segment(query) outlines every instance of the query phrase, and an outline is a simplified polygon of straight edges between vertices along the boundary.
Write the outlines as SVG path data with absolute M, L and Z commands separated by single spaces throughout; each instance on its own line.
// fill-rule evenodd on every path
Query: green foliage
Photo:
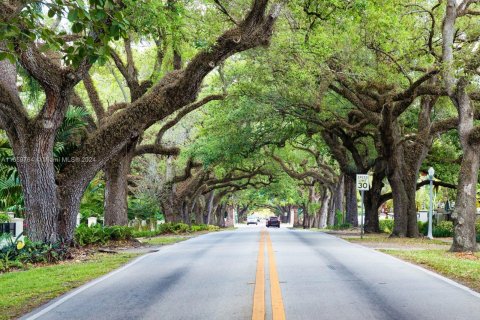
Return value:
M 143 194 L 141 198 L 130 198 L 128 202 L 128 215 L 129 219 L 133 219 L 137 218 L 138 219 L 145 220 L 153 217 L 157 220 L 161 220 L 164 219 L 163 214 L 161 214 L 158 199 L 154 199 L 153 197 L 149 197 Z
M 19 213 L 23 211 L 23 194 L 22 189 L 19 178 L 15 172 L 4 179 L 0 179 L 0 208 L 4 210 Z
M 340 210 L 336 210 L 335 215 L 335 220 L 337 225 L 342 225 L 343 223 L 342 224 L 344 214 Z
M 108 52 L 108 45 L 110 41 L 126 37 L 130 22 L 125 17 L 122 8 L 135 5 L 135 1 L 123 1 L 121 6 L 112 0 L 89 0 L 88 5 L 83 1 L 69 1 L 57 0 L 44 4 L 35 1 L 26 2 L 20 13 L 6 21 L 0 22 L 0 41 L 7 43 L 7 50 L 0 52 L 0 59 L 8 59 L 13 62 L 15 58 L 15 44 L 24 50 L 31 42 L 40 41 L 44 43 L 44 50 L 52 50 L 61 52 L 66 63 L 78 66 L 83 60 L 104 62 L 107 58 Z M 68 42 L 63 39 L 67 30 L 78 37 L 72 42 Z M 58 20 L 66 17 L 68 21 L 63 24 L 61 28 L 57 27 L 54 19 Z
M 417 221 L 417 223 L 418 229 L 420 234 L 422 234 L 426 235 L 428 232 L 428 222 Z
M 327 226 L 327 229 L 330 230 L 344 230 L 352 228 L 352 225 L 349 223 L 342 223 L 340 224 L 331 226 Z
M 20 268 L 26 267 L 28 264 L 43 263 L 55 263 L 59 261 L 67 259 L 69 256 L 69 248 L 63 243 L 47 244 L 40 242 L 32 242 L 27 239 L 26 240 L 23 247 L 18 244 L 24 244 L 18 241 L 13 241 L 9 235 L 6 239 L 10 239 L 7 245 L 0 249 L 0 271 L 8 271 L 11 267 Z
M 380 220 L 379 222 L 380 230 L 385 233 L 392 233 L 394 225 L 394 220 L 392 219 L 390 220 Z
M 10 221 L 10 219 L 8 215 L 6 214 L 0 214 L 0 223 L 5 223 Z
M 119 241 L 128 240 L 132 238 L 133 231 L 130 227 L 118 226 L 104 227 L 98 224 L 91 227 L 83 224 L 76 229 L 75 234 L 75 241 L 81 246 L 91 245 L 95 244 L 99 244 L 103 245 L 111 241 Z
M 432 235 L 435 237 L 452 237 L 453 235 L 454 228 L 453 227 L 453 222 L 451 221 L 441 221 L 440 223 L 434 226 L 433 225 Z M 428 229 L 427 227 L 427 231 L 428 233 Z
M 104 209 L 104 194 L 105 182 L 97 176 L 90 182 L 85 191 L 80 205 L 81 221 L 82 223 L 86 223 L 88 217 L 95 217 L 99 218 L 103 215 Z

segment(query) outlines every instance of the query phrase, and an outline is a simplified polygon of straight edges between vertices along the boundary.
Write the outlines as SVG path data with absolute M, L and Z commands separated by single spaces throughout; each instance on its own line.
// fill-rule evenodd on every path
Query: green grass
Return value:
M 415 263 L 459 282 L 479 292 L 480 292 L 480 253 L 476 253 L 475 256 L 471 255 L 459 254 L 443 251 L 445 250 L 413 250 L 409 251 L 399 250 L 379 250 L 381 251 L 405 260 Z
M 132 254 L 97 254 L 92 259 L 81 262 L 70 262 L 63 264 L 54 265 L 42 267 L 34 267 L 29 270 L 0 274 L 0 320 L 15 318 L 32 310 L 50 300 L 93 279 L 103 275 L 119 267 L 138 255 Z
M 143 239 L 142 242 L 145 243 L 152 245 L 165 245 L 172 244 L 183 241 L 189 239 L 189 237 L 175 237 L 171 236 L 173 237 L 156 237 L 147 239 Z

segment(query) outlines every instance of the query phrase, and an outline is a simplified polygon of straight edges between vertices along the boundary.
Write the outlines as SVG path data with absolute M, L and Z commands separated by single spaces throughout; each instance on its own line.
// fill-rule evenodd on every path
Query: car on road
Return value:
M 257 225 L 258 223 L 258 221 L 256 217 L 247 217 L 247 225 L 253 224 Z
M 272 216 L 267 220 L 266 225 L 268 227 L 275 227 L 279 228 L 280 226 L 280 221 L 278 217 L 274 216 Z

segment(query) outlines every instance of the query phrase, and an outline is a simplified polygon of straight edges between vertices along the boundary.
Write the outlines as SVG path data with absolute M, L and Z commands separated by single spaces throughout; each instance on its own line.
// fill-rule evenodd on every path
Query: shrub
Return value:
M 68 246 L 61 242 L 54 244 L 47 244 L 40 242 L 33 242 L 25 238 L 25 243 L 18 241 L 18 238 L 15 242 L 9 237 L 9 244 L 0 249 L 0 271 L 8 271 L 11 267 L 20 268 L 25 267 L 26 264 L 41 263 L 55 263 L 59 261 L 67 259 L 70 255 Z
M 220 227 L 213 225 L 207 225 L 207 230 L 210 231 L 216 231 L 220 230 Z
M 19 260 L 23 263 L 54 263 L 59 261 L 64 260 L 69 256 L 69 247 L 63 243 L 59 242 L 54 244 L 47 244 L 40 242 L 34 242 L 26 241 L 25 246 L 19 250 Z
M 428 231 L 428 222 L 417 221 L 419 222 L 417 222 L 419 232 L 420 234 L 427 235 Z
M 433 227 L 432 234 L 435 237 L 452 237 L 453 235 L 453 222 L 449 221 L 441 221 L 440 223 Z
M 153 237 L 158 235 L 160 234 L 158 230 L 156 231 L 138 231 L 134 230 L 132 233 L 132 236 L 135 238 L 149 237 Z
M 349 223 L 342 223 L 344 224 L 340 224 L 332 226 L 327 226 L 327 229 L 332 230 L 343 230 L 352 228 L 352 225 Z
M 159 226 L 158 230 L 159 234 L 164 234 L 173 233 L 177 234 L 180 233 L 188 233 L 192 232 L 191 228 L 188 224 L 180 223 L 164 223 Z
M 8 215 L 6 214 L 0 214 L 0 223 L 6 223 L 10 221 L 10 219 Z
M 129 227 L 119 226 L 104 227 L 98 224 L 89 228 L 87 225 L 81 225 L 76 229 L 75 234 L 75 239 L 77 243 L 81 246 L 92 244 L 105 244 L 111 240 L 127 240 L 132 238 L 133 234 L 133 230 Z
M 385 233 L 391 233 L 393 232 L 394 220 L 392 219 L 390 220 L 380 220 L 379 223 L 380 230 Z
M 105 232 L 109 233 L 110 239 L 111 240 L 117 240 L 115 241 L 126 240 L 131 239 L 132 237 L 133 230 L 131 228 L 123 226 L 114 226 L 110 227 L 104 227 Z

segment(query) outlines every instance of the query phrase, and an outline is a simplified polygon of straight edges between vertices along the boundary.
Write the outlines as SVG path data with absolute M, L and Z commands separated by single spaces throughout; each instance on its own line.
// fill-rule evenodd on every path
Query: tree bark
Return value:
M 476 190 L 478 179 L 480 160 L 480 143 L 477 136 L 472 140 L 472 133 L 474 129 L 475 116 L 474 106 L 466 91 L 467 83 L 462 79 L 459 83 L 457 88 L 455 100 L 459 115 L 459 123 L 458 128 L 460 140 L 462 146 L 463 154 L 459 177 L 455 207 L 452 216 L 454 223 L 454 235 L 451 250 L 455 252 L 475 251 L 479 250 L 476 241 L 476 232 L 475 228 L 476 216 Z
M 334 226 L 335 220 L 335 209 L 334 205 L 335 195 L 329 197 L 329 199 L 327 209 L 328 214 L 327 215 L 327 226 Z M 330 195 L 331 192 L 328 192 L 329 195 Z M 327 191 L 325 192 L 327 193 Z
M 343 217 L 344 211 L 344 201 L 345 191 L 344 174 L 341 174 L 338 180 L 335 190 L 333 202 L 334 209 L 334 225 L 343 223 L 343 221 L 336 221 L 338 220 L 337 213 L 341 213 L 342 217 L 340 219 L 344 218 Z
M 58 225 L 58 219 L 60 208 L 60 200 L 57 193 L 57 186 L 55 182 L 55 170 L 53 164 L 53 157 L 48 146 L 48 139 L 44 139 L 44 135 L 39 135 L 30 139 L 27 145 L 22 146 L 23 151 L 17 151 L 16 154 L 18 170 L 24 196 L 26 232 L 30 240 L 50 243 L 54 243 L 60 240 Z M 14 143 L 14 149 L 17 149 Z
M 451 251 L 461 252 L 479 250 L 476 241 L 475 225 L 476 215 L 476 186 L 478 182 L 479 164 L 479 154 L 480 140 L 478 134 L 479 127 L 475 128 L 475 109 L 467 90 L 470 83 L 465 76 L 456 77 L 457 71 L 454 58 L 454 43 L 457 30 L 455 26 L 457 18 L 467 12 L 469 6 L 475 1 L 466 1 L 460 2 L 453 0 L 448 0 L 442 27 L 442 56 L 444 64 L 443 76 L 446 89 L 451 100 L 458 112 L 458 129 L 463 155 L 459 176 L 459 180 L 455 207 L 452 217 L 454 221 L 454 236 Z M 458 69 L 462 70 L 461 74 L 472 72 L 466 65 L 459 65 Z M 476 74 L 476 70 L 472 73 Z
M 367 233 L 376 233 L 380 232 L 379 219 L 379 215 L 378 211 L 382 203 L 381 196 L 381 192 L 384 185 L 383 180 L 385 176 L 384 164 L 382 160 L 377 159 L 376 163 L 374 167 L 374 171 L 372 183 L 370 190 L 365 192 L 364 196 L 365 220 L 364 231 Z
M 123 226 L 128 225 L 128 177 L 130 170 L 131 162 L 133 158 L 136 144 L 132 143 L 124 148 L 116 157 L 108 162 L 107 163 L 104 170 L 105 174 L 105 184 L 104 213 L 105 225 L 110 226 L 118 225 Z
M 427 147 L 422 147 L 417 150 L 418 145 L 405 146 L 406 142 L 402 140 L 400 126 L 397 119 L 392 115 L 393 107 L 385 106 L 382 112 L 382 132 L 381 137 L 383 154 L 387 164 L 387 177 L 390 183 L 392 190 L 394 210 L 394 229 L 391 236 L 398 237 L 419 237 L 417 221 L 417 215 L 415 198 L 416 192 L 416 186 L 418 175 L 418 170 L 426 154 Z
M 293 218 L 294 216 L 293 222 L 293 226 L 295 227 L 299 227 L 300 225 L 299 217 L 298 212 L 298 208 L 299 207 L 295 206 L 291 209 L 293 212 Z
M 349 176 L 345 174 L 345 192 L 346 214 L 346 222 L 354 227 L 358 227 L 358 204 L 357 197 L 356 182 Z
M 331 196 L 329 189 L 325 189 L 321 199 L 321 204 L 319 218 L 319 228 L 324 229 L 327 225 L 327 220 L 330 209 L 329 211 Z
M 208 225 L 211 224 L 211 216 L 213 208 L 213 205 L 215 193 L 216 192 L 212 191 L 209 193 L 207 205 L 207 213 L 205 217 L 204 223 Z

